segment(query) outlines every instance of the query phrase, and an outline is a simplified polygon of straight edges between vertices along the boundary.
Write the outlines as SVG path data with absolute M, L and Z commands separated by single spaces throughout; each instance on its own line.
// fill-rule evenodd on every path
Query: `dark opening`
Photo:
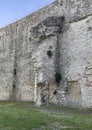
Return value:
M 53 93 L 55 96 L 57 93 L 57 91 L 55 89 Z
M 15 67 L 14 69 L 14 73 L 13 71 L 14 75 L 14 79 L 13 84 L 13 88 L 16 88 L 16 78 L 17 72 Z
M 14 69 L 14 75 L 16 75 L 16 69 Z

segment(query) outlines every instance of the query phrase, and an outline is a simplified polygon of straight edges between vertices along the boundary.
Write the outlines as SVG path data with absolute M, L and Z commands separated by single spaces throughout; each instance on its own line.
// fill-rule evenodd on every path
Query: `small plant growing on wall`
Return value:
M 55 79 L 56 83 L 60 83 L 61 79 L 61 74 L 58 72 L 56 72 L 55 75 Z
M 13 84 L 13 88 L 16 88 L 16 86 L 17 85 Z
M 50 50 L 49 51 L 48 49 L 47 54 L 50 58 L 52 55 L 52 51 Z

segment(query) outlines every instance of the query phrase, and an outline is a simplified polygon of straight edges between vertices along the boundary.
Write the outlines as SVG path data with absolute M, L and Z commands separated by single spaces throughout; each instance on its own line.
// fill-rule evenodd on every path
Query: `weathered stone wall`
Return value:
M 57 7 L 54 3 L 42 9 L 37 12 L 22 19 L 4 28 L 0 29 L 0 44 L 1 48 L 0 55 L 0 69 L 1 67 L 0 76 L 0 96 L 1 96 L 0 100 L 26 100 L 24 101 L 32 100 L 32 102 L 35 98 L 34 93 L 35 95 L 34 88 L 35 82 L 34 63 L 32 59 L 32 53 L 34 53 L 34 51 L 35 45 L 30 42 L 30 32 L 31 28 L 35 26 L 42 21 L 48 17 L 51 16 L 57 15 Z M 14 74 L 14 70 L 16 70 L 16 77 Z
M 91 61 L 92 55 L 92 44 L 91 46 L 92 38 L 92 16 L 90 16 L 86 18 L 76 22 L 72 23 L 68 25 L 67 26 L 63 34 L 63 36 L 61 36 L 61 53 L 60 57 L 61 59 L 60 61 L 61 65 L 61 70 L 64 82 L 67 82 L 68 86 L 69 87 L 73 87 L 76 85 L 72 85 L 75 84 L 73 83 L 80 84 L 76 86 L 76 89 L 79 89 L 77 90 L 73 90 L 74 88 L 71 90 L 76 92 L 72 92 L 72 94 L 70 94 L 72 101 L 73 99 L 72 95 L 76 94 L 75 95 L 76 101 L 77 99 L 76 95 L 77 96 L 81 94 L 81 101 L 83 105 L 88 104 L 86 105 L 92 106 L 92 86 L 91 82 L 92 82 L 91 70 L 92 66 L 92 59 Z M 78 104 L 80 102 L 79 98 L 78 100 Z M 77 91 L 81 90 L 80 91 L 80 92 Z M 68 94 L 67 96 L 69 96 Z M 80 89 L 79 87 L 80 86 Z M 75 100 L 74 101 L 75 103 Z
M 27 101 L 34 101 L 41 105 L 42 100 L 52 103 L 50 102 L 66 105 L 77 106 L 92 107 L 92 93 L 91 95 L 92 89 L 92 44 L 91 46 L 92 38 L 92 0 L 56 0 L 55 2 L 36 12 L 4 28 L 0 29 L 0 100 Z M 55 74 L 58 70 L 61 74 L 62 80 L 58 85 L 55 81 Z M 50 57 L 46 54 L 49 50 L 52 52 L 52 56 Z M 39 86 L 41 83 L 43 87 Z

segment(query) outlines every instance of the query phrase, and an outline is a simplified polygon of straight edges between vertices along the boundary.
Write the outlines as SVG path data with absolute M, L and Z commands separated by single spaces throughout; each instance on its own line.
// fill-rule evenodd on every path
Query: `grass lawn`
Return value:
M 92 130 L 92 111 L 82 110 L 73 109 L 62 107 L 54 106 L 56 105 L 43 106 L 40 108 L 36 108 L 34 104 L 29 102 L 25 103 L 13 102 L 0 102 L 0 130 Z

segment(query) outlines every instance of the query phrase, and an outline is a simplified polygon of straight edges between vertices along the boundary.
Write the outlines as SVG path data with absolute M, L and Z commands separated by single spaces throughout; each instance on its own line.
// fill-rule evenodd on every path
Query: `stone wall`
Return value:
M 92 44 L 91 46 L 92 38 L 92 0 L 57 0 L 56 1 L 40 10 L 4 28 L 0 29 L 0 100 L 17 101 L 34 101 L 38 104 L 42 104 L 42 99 L 48 103 L 54 103 L 66 105 L 77 106 L 92 107 L 92 93 L 91 95 L 92 87 Z M 61 75 L 61 79 L 60 83 L 55 83 L 55 73 L 58 71 Z M 49 51 L 51 52 L 51 57 L 46 53 Z M 41 85 L 39 88 L 39 83 Z
M 63 34 L 63 36 L 61 36 L 60 44 L 61 46 L 61 54 L 60 58 L 61 58 L 60 62 L 61 70 L 64 82 L 67 82 L 69 88 L 70 87 L 75 87 L 70 83 L 74 84 L 75 83 L 79 84 L 78 86 L 77 84 L 77 89 L 78 89 L 80 85 L 81 91 L 80 92 L 82 97 L 81 101 L 83 106 L 84 105 L 87 104 L 87 105 L 92 106 L 92 102 L 91 97 L 92 99 L 91 90 L 92 92 L 91 85 L 91 73 L 92 59 L 91 61 L 92 55 L 92 48 L 91 44 L 92 40 L 92 31 L 91 27 L 92 23 L 92 16 L 90 16 L 86 18 L 76 22 L 70 24 L 66 26 L 66 28 Z M 77 91 L 72 93 L 75 94 L 75 98 L 76 96 L 76 92 L 78 97 L 78 95 L 77 90 L 71 90 L 73 91 Z M 78 103 L 79 105 L 80 101 L 80 99 Z M 67 96 L 69 96 L 68 94 Z
M 35 95 L 34 89 L 35 81 L 34 64 L 33 60 L 32 60 L 35 46 L 31 41 L 30 43 L 30 30 L 39 23 L 41 22 L 48 17 L 52 16 L 56 16 L 58 11 L 57 10 L 57 5 L 53 3 L 52 4 L 42 9 L 37 12 L 22 19 L 4 28 L 0 29 L 0 54 L 1 52 L 0 57 L 0 69 L 1 67 L 0 76 L 0 96 L 1 96 L 0 100 L 21 100 L 25 101 L 32 100 L 32 101 L 36 99 L 35 98 L 34 93 Z M 16 76 L 14 75 L 14 71 L 16 68 Z

